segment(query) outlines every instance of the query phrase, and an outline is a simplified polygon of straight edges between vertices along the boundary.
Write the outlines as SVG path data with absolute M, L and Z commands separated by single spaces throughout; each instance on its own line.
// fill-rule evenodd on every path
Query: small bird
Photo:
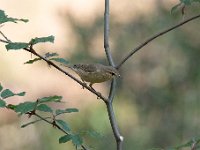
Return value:
M 103 64 L 99 64 L 95 63 L 97 64 L 75 64 L 72 66 L 67 66 L 70 68 L 74 71 L 79 75 L 83 82 L 85 82 L 85 81 L 90 83 L 89 85 L 92 89 L 93 87 L 91 86 L 95 83 L 99 83 L 104 82 L 110 80 L 115 77 L 120 77 L 120 75 L 117 69 L 111 66 L 101 65 Z

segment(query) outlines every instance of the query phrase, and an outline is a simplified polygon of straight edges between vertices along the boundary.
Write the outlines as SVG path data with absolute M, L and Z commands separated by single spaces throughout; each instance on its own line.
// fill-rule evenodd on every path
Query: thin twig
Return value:
M 118 64 L 116 68 L 119 69 L 131 56 L 142 48 L 150 42 L 159 37 L 169 32 L 170 31 L 175 29 L 191 21 L 200 17 L 200 13 L 199 15 L 194 16 L 184 21 L 180 22 L 180 23 L 169 28 L 161 32 L 156 34 L 148 39 L 144 42 L 140 44 L 134 49 L 129 52 L 122 61 Z
M 0 33 L 4 38 L 7 42 L 11 42 L 4 34 L 1 30 Z
M 37 116 L 37 117 L 46 122 L 49 124 L 50 124 L 55 127 L 57 128 L 64 133 L 68 135 L 70 133 L 67 132 L 59 126 L 56 124 L 55 124 L 52 122 L 44 118 L 38 114 L 36 113 L 32 114 L 36 116 Z M 83 145 L 80 146 L 84 149 L 82 150 L 87 150 L 87 148 Z
M 109 119 L 113 132 L 116 142 L 117 146 L 117 150 L 122 150 L 122 145 L 123 139 L 119 131 L 119 130 L 115 116 L 115 114 L 113 109 L 113 105 L 112 105 L 116 89 L 116 79 L 114 78 L 111 83 L 108 101 L 106 104 L 107 108 L 107 112 L 108 112 Z M 109 62 L 109 64 L 115 67 L 115 64 L 112 58 L 112 57 L 109 44 L 109 40 L 110 20 L 109 9 L 110 7 L 109 0 L 105 0 L 105 4 L 104 21 L 104 46 L 107 58 Z

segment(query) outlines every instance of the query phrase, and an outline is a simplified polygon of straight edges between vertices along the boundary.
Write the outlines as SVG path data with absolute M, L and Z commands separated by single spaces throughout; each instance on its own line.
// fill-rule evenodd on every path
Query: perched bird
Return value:
M 114 77 L 120 77 L 120 75 L 117 69 L 111 66 L 101 65 L 103 64 L 99 64 L 95 63 L 97 64 L 75 64 L 72 66 L 67 66 L 70 68 L 74 71 L 79 75 L 83 82 L 85 82 L 85 81 L 90 83 L 89 85 L 92 89 L 93 87 L 91 86 L 95 83 L 99 83 L 104 82 L 110 80 Z

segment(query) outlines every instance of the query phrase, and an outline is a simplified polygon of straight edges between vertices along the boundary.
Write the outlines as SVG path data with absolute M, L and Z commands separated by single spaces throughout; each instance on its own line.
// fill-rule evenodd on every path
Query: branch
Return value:
M 110 65 L 113 66 L 115 66 L 111 53 L 109 43 L 109 33 L 110 29 L 109 24 L 110 20 L 109 15 L 109 0 L 105 0 L 105 5 L 104 20 L 104 48 L 106 53 L 107 59 L 108 60 Z
M 59 71 L 63 73 L 78 83 L 82 86 L 87 89 L 91 92 L 95 94 L 98 98 L 101 98 L 104 102 L 108 101 L 105 97 L 101 95 L 102 94 L 96 91 L 92 88 L 79 80 L 72 75 L 67 72 L 51 61 L 42 56 L 36 52 L 33 48 L 30 49 L 28 48 L 23 49 L 31 53 L 45 61 L 47 64 L 52 66 L 58 70 Z
M 57 128 L 64 133 L 68 135 L 70 133 L 68 133 L 59 126 L 56 124 L 55 124 L 52 122 L 44 118 L 36 113 L 32 114 L 36 116 L 37 116 L 37 117 L 46 122 L 49 124 L 50 124 L 55 127 Z M 83 145 L 80 146 L 84 149 L 82 150 L 87 150 L 87 148 Z
M 94 94 L 99 98 L 103 100 L 106 104 L 106 101 L 108 101 L 106 97 L 105 99 L 105 97 L 101 95 L 102 94 L 98 92 L 93 89 L 89 86 L 79 80 L 72 75 L 67 72 L 57 65 L 51 61 L 42 56 L 35 51 L 31 45 L 30 48 L 24 48 L 24 50 L 31 53 L 45 61 L 46 63 L 52 66 L 58 70 L 59 71 L 63 73 L 78 83 L 83 87 L 85 88 Z M 5 43 L 9 43 L 13 41 L 9 40 L 0 30 L 0 34 L 6 39 L 4 40 L 0 39 L 0 42 Z
M 117 146 L 117 150 L 122 150 L 122 146 L 123 138 L 120 134 L 119 130 L 115 116 L 113 109 L 113 105 L 112 105 L 116 89 L 116 79 L 113 79 L 111 84 L 108 101 L 106 103 L 108 115 L 109 119 L 113 132 L 116 142 Z M 105 4 L 104 21 L 104 46 L 107 58 L 109 62 L 109 64 L 115 67 L 114 61 L 113 61 L 109 45 L 109 32 L 110 28 L 109 23 L 110 22 L 109 15 L 109 8 L 110 8 L 109 4 L 109 0 L 105 0 Z
M 179 27 L 187 23 L 200 17 L 200 13 L 199 15 L 194 16 L 184 21 L 180 22 L 180 23 L 169 28 L 161 32 L 156 34 L 148 39 L 144 42 L 139 45 L 134 49 L 127 54 L 127 57 L 126 55 L 124 59 L 122 59 L 122 60 L 117 66 L 116 68 L 119 69 L 131 56 L 142 48 L 150 42 L 159 37 Z

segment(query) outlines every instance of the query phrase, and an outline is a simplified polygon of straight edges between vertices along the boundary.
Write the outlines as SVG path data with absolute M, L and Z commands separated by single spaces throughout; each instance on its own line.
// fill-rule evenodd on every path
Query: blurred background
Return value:
M 200 121 L 199 117 L 200 111 L 200 91 L 200 61 L 199 57 L 200 53 L 200 44 L 199 40 L 200 36 L 199 27 L 200 21 L 197 19 L 155 40 L 146 46 L 125 63 L 120 70 L 121 77 L 118 81 L 117 93 L 114 102 L 114 108 L 121 132 L 125 139 L 123 146 L 127 150 L 147 150 L 153 148 L 166 148 L 175 146 L 188 141 L 194 137 L 198 137 L 200 133 Z M 55 35 L 55 40 L 54 44 L 48 43 L 38 45 L 34 47 L 40 54 L 44 54 L 48 52 L 57 52 L 62 57 L 66 58 L 71 63 L 88 62 L 107 63 L 103 46 L 103 23 L 104 1 L 96 0 L 33 0 L 20 0 L 16 1 L 10 0 L 0 0 L 2 10 L 12 17 L 29 19 L 29 23 L 8 23 L 0 28 L 11 40 L 21 42 L 28 42 L 31 38 Z M 54 106 L 57 108 L 75 107 L 79 109 L 79 113 L 67 115 L 64 118 L 71 126 L 74 132 L 91 131 L 97 131 L 101 136 L 93 138 L 89 136 L 84 136 L 84 143 L 93 149 L 98 150 L 110 150 L 115 149 L 115 143 L 104 103 L 96 98 L 96 96 L 87 91 L 82 89 L 77 83 L 43 62 L 38 62 L 31 65 L 24 65 L 24 62 L 35 57 L 24 51 L 11 51 L 7 52 L 2 42 L 0 45 L 0 83 L 5 87 L 17 92 L 26 91 L 26 97 L 18 97 L 7 99 L 8 103 L 16 104 L 25 101 L 35 100 L 41 97 L 53 95 L 62 95 L 64 103 Z M 179 2 L 178 0 L 137 0 L 133 1 L 127 0 L 111 0 L 111 14 L 110 44 L 114 60 L 117 64 L 132 49 L 149 37 L 183 20 L 184 19 L 180 12 L 176 11 L 171 16 L 170 11 L 173 6 Z M 30 121 L 27 116 L 19 117 L 14 113 L 5 109 L 0 109 L 0 145 L 2 150 L 62 150 L 67 149 L 71 150 L 75 149 L 71 143 L 61 144 L 58 143 L 58 138 L 64 134 L 43 122 L 24 128 L 19 128 L 22 124 Z M 197 4 L 186 8 L 185 18 L 198 13 L 200 8 Z M 109 82 L 105 83 L 93 85 L 94 87 L 105 95 L 108 95 L 109 86 Z M 75 74 L 66 68 L 70 73 Z

